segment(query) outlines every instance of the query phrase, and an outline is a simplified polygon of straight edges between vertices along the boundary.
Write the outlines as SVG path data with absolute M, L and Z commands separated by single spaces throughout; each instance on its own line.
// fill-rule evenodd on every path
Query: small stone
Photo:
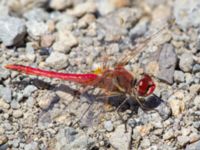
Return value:
M 190 143 L 193 143 L 199 140 L 200 140 L 200 135 L 197 133 L 192 133 L 189 135 L 190 141 Z
M 171 108 L 172 112 L 173 115 L 177 117 L 178 115 L 182 113 L 185 109 L 185 102 L 184 104 L 183 100 L 180 100 L 172 96 L 171 96 L 168 101 L 169 101 L 169 104 Z
M 26 12 L 23 14 L 24 18 L 25 18 L 30 21 L 32 20 L 33 21 L 39 21 L 37 22 L 46 21 L 48 18 L 48 14 L 44 9 L 40 8 L 35 8 L 31 9 L 31 10 Z
M 173 77 L 176 65 L 177 60 L 177 56 L 176 54 L 173 46 L 169 44 L 164 44 L 164 45 L 160 53 L 159 60 L 159 69 L 158 78 L 167 82 L 170 84 L 174 83 L 173 82 Z
M 72 5 L 73 0 L 51 0 L 50 2 L 50 6 L 52 9 L 59 10 L 63 10 L 69 6 Z
M 5 133 L 5 129 L 4 128 L 0 126 L 0 135 L 3 135 Z
M 72 15 L 73 16 L 79 17 L 82 16 L 87 13 L 95 13 L 97 9 L 96 10 L 96 6 L 94 2 L 84 2 L 86 3 L 81 3 L 75 6 L 75 8 L 71 10 L 68 10 L 68 14 Z
M 28 107 L 32 108 L 34 106 L 35 102 L 36 101 L 32 98 L 34 97 L 29 97 L 26 102 L 27 102 Z
M 196 142 L 188 145 L 186 146 L 185 150 L 199 150 L 200 148 L 200 140 Z
M 20 110 L 14 110 L 13 113 L 13 117 L 17 118 L 21 118 L 23 116 L 23 112 Z
M 66 55 L 58 52 L 52 52 L 48 58 L 47 58 L 45 62 L 47 66 L 49 66 L 56 69 L 60 69 L 64 68 L 68 66 L 68 59 Z
M 53 49 L 56 51 L 65 53 L 69 52 L 70 49 L 78 44 L 78 42 L 76 38 L 72 33 L 73 32 L 67 31 L 61 31 L 63 32 L 59 32 L 57 38 L 56 36 L 56 41 L 53 45 Z
M 24 20 L 14 17 L 2 16 L 4 17 L 0 17 L 0 41 L 2 41 L 6 46 L 10 46 L 18 44 L 22 41 L 23 41 L 24 38 L 26 33 L 25 24 Z
M 12 100 L 10 106 L 11 104 L 11 108 L 15 109 L 19 109 L 20 107 L 20 105 L 18 101 L 14 100 Z
M 52 35 L 48 34 L 44 35 L 42 35 L 41 40 L 41 47 L 47 48 L 51 46 L 55 39 L 56 38 Z
M 2 99 L 0 99 L 0 109 L 7 110 L 10 108 L 10 105 L 7 103 Z
M 32 142 L 30 143 L 25 145 L 24 150 L 38 150 L 39 148 L 39 144 L 36 142 Z
M 129 144 L 131 140 L 131 129 L 129 126 L 127 130 L 129 131 L 125 132 L 125 128 L 124 125 L 121 125 L 117 127 L 114 132 L 109 133 L 109 140 L 112 145 L 117 149 L 122 150 L 128 150 L 129 148 Z
M 184 146 L 189 143 L 190 139 L 188 136 L 178 136 L 177 139 L 177 143 L 181 146 L 183 147 Z
M 193 67 L 192 72 L 195 73 L 200 72 L 200 64 L 195 64 Z
M 0 135 L 0 145 L 1 145 L 5 144 L 8 140 L 8 138 L 4 135 Z
M 117 9 L 118 8 L 120 8 L 125 7 L 130 5 L 130 0 L 97 0 L 97 8 L 101 15 L 105 15 Z
M 44 92 L 46 93 L 42 93 L 38 96 L 37 100 L 38 104 L 40 107 L 40 108 L 44 109 L 44 110 L 49 108 L 54 103 L 58 102 L 59 98 L 55 93 L 51 92 Z
M 199 107 L 200 109 L 200 95 L 197 95 L 194 99 L 194 105 Z
M 141 142 L 141 145 L 139 145 L 143 148 L 148 148 L 151 144 L 150 140 L 148 138 L 144 138 Z
M 29 21 L 27 21 L 26 24 L 28 34 L 35 40 L 39 40 L 41 36 L 48 33 L 48 25 L 43 22 L 40 22 L 33 20 Z
M 174 74 L 174 80 L 179 83 L 182 82 L 184 82 L 185 77 L 183 72 L 181 71 L 175 71 Z
M 182 71 L 185 72 L 191 72 L 192 71 L 194 60 L 193 62 L 193 57 L 192 53 L 186 52 L 188 53 L 183 53 L 180 58 L 179 66 Z
M 183 30 L 189 29 L 188 28 L 193 26 L 196 27 L 199 25 L 200 25 L 200 18 L 199 20 L 200 13 L 199 8 L 200 10 L 200 1 L 192 0 L 186 1 L 188 0 L 176 0 L 174 4 L 173 14 L 174 14 L 176 22 Z
M 114 128 L 112 122 L 110 121 L 105 121 L 104 124 L 104 128 L 108 131 L 110 132 L 113 131 Z
M 10 103 L 12 99 L 12 93 L 10 88 L 8 87 L 3 87 L 1 84 L 0 87 L 0 97 L 5 101 L 8 103 Z
M 27 85 L 23 92 L 23 96 L 26 97 L 32 96 L 31 95 L 32 93 L 37 90 L 37 87 L 36 87 L 32 85 L 28 85 L 28 87 Z

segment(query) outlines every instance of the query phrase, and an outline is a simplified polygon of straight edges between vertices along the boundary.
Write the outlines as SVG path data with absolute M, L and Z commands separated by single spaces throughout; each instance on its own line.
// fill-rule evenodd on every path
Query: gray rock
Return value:
M 190 139 L 188 136 L 178 136 L 177 139 L 177 141 L 180 146 L 184 146 L 189 143 Z
M 186 52 L 187 53 L 183 53 L 180 58 L 179 66 L 182 71 L 187 72 L 191 72 L 191 71 L 193 67 L 194 62 L 192 53 Z
M 56 69 L 60 69 L 64 68 L 68 66 L 68 59 L 66 55 L 58 52 L 52 52 L 48 58 L 47 58 L 45 62 L 47 65 L 48 66 L 49 66 Z
M 12 99 L 12 93 L 10 88 L 8 87 L 3 87 L 1 84 L 0 86 L 0 97 L 2 97 L 2 98 L 5 102 L 10 103 Z
M 200 148 L 200 140 L 196 142 L 191 144 L 187 145 L 185 150 L 199 150 Z
M 32 85 L 29 85 L 24 89 L 23 94 L 24 97 L 28 97 L 31 96 L 32 93 L 37 90 L 37 87 L 36 87 Z
M 97 31 L 98 35 L 96 36 L 101 35 L 106 36 L 105 40 L 108 41 L 117 41 L 119 40 L 121 36 L 128 34 L 128 32 L 127 28 L 132 27 L 132 23 L 136 21 L 141 15 L 141 13 L 139 10 L 130 8 L 122 8 L 118 10 L 105 16 L 106 17 L 102 17 L 97 20 Z M 122 21 L 123 19 L 123 23 L 122 25 Z
M 109 133 L 109 140 L 112 145 L 117 149 L 124 150 L 128 150 L 130 149 L 129 146 L 131 139 L 132 129 L 128 127 L 127 132 L 125 132 L 125 126 L 123 125 L 121 125 L 117 127 L 114 132 Z
M 39 148 L 39 144 L 36 142 L 32 142 L 30 143 L 25 145 L 24 150 L 38 150 Z
M 200 17 L 199 19 L 200 13 L 200 1 L 194 0 L 186 1 L 188 0 L 176 0 L 173 6 L 174 6 L 174 11 L 173 13 L 175 17 L 176 21 L 177 24 L 184 30 L 188 29 L 188 28 L 193 26 L 196 27 L 200 25 Z
M 1 25 L 0 32 L 0 41 L 2 41 L 6 46 L 10 46 L 15 45 L 19 43 L 23 40 L 26 33 L 25 23 L 24 20 L 14 17 L 12 17 L 6 16 L 8 17 L 3 16 L 5 17 L 0 17 L 0 27 Z
M 110 132 L 113 131 L 114 128 L 112 122 L 110 121 L 105 121 L 104 124 L 104 128 L 108 131 Z
M 176 54 L 173 46 L 169 44 L 164 44 L 164 45 L 160 53 L 159 60 L 159 69 L 158 78 L 167 82 L 168 83 L 172 84 L 173 82 L 173 77 L 176 65 L 177 60 L 177 56 Z
M 23 14 L 24 18 L 25 18 L 30 21 L 33 20 L 31 21 L 43 22 L 41 21 L 46 21 L 48 18 L 48 14 L 45 10 L 44 12 L 44 9 L 38 8 L 33 8 L 35 9 L 31 9 L 31 10 L 26 12 Z
M 165 140 L 169 140 L 175 136 L 174 133 L 175 132 L 171 129 L 167 130 L 163 135 L 163 139 Z
M 20 105 L 18 101 L 14 100 L 12 100 L 10 104 L 11 106 L 11 108 L 16 109 L 20 108 Z
M 141 142 L 141 145 L 139 145 L 143 148 L 149 148 L 151 144 L 150 140 L 148 138 L 144 138 Z
M 12 142 L 12 146 L 16 148 L 18 148 L 20 141 L 20 139 L 14 139 Z
M 177 83 L 184 82 L 185 76 L 183 72 L 181 71 L 175 71 L 174 74 L 174 79 Z
M 61 128 L 56 136 L 57 142 L 55 146 L 55 149 L 64 150 L 73 150 L 71 149 L 75 150 L 86 149 L 90 149 L 90 147 L 94 144 L 93 140 L 92 140 L 83 133 L 79 133 L 75 131 L 75 129 L 68 127 L 65 128 Z
M 192 72 L 196 73 L 199 72 L 200 72 L 200 64 L 195 64 L 193 67 Z
M 48 33 L 48 26 L 47 24 L 43 22 L 39 22 L 35 20 L 30 20 L 32 21 L 27 21 L 26 24 L 28 34 L 34 39 L 37 40 L 39 40 L 41 36 Z

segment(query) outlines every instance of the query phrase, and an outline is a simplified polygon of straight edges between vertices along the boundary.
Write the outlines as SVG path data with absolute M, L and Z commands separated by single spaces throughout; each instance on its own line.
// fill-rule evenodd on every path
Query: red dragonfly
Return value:
M 86 86 L 98 87 L 105 90 L 107 92 L 112 96 L 112 92 L 113 93 L 126 96 L 126 98 L 122 103 L 126 101 L 130 98 L 136 100 L 141 107 L 146 109 L 146 108 L 143 103 L 145 98 L 153 93 L 156 87 L 155 83 L 154 82 L 151 77 L 147 74 L 145 74 L 139 79 L 135 77 L 128 71 L 124 68 L 125 64 L 127 64 L 132 57 L 142 50 L 147 45 L 150 40 L 150 38 L 144 41 L 140 48 L 136 47 L 135 51 L 129 53 L 128 56 L 124 57 L 114 68 L 115 69 L 110 69 L 109 67 L 105 67 L 99 68 L 93 72 L 91 73 L 81 74 L 67 73 L 63 73 L 35 68 L 16 64 L 9 64 L 5 66 L 5 68 L 16 71 L 24 73 L 29 75 L 44 76 L 42 77 L 56 78 L 73 82 Z M 163 27 L 162 29 L 157 32 L 153 36 L 164 29 Z M 118 111 L 118 109 L 121 105 L 117 108 Z

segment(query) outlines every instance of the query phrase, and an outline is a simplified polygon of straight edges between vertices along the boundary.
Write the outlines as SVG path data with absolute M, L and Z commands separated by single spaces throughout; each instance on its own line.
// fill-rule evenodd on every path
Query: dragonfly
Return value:
M 119 110 L 120 106 L 125 103 L 128 99 L 131 99 L 136 100 L 139 105 L 144 109 L 146 109 L 146 108 L 145 104 L 144 106 L 145 98 L 153 94 L 156 87 L 156 85 L 151 76 L 147 74 L 144 74 L 139 78 L 135 76 L 125 68 L 125 65 L 129 62 L 132 57 L 141 52 L 148 43 L 153 37 L 153 36 L 157 36 L 158 32 L 160 32 L 166 28 L 164 26 L 162 29 L 155 33 L 149 38 L 146 39 L 141 46 L 136 48 L 135 50 L 131 52 L 126 56 L 125 56 L 116 64 L 114 68 L 111 68 L 105 65 L 94 70 L 90 73 L 83 73 L 85 74 L 77 73 L 66 73 L 46 70 L 18 64 L 9 64 L 5 65 L 5 68 L 11 70 L 27 74 L 28 75 L 33 75 L 46 77 L 51 78 L 55 78 L 72 82 L 80 84 L 87 87 L 92 87 L 96 88 L 97 87 L 104 90 L 107 94 L 108 92 L 111 97 L 113 93 L 117 93 L 126 97 L 123 101 L 118 107 L 117 110 Z

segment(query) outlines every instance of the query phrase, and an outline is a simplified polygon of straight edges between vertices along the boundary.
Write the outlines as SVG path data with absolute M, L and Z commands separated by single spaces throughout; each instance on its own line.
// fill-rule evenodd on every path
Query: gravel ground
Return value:
M 200 149 L 200 29 L 200 1 L 193 0 L 68 0 L 0 0 L 0 150 L 106 150 L 127 150 L 131 149 L 150 150 L 173 150 L 177 149 L 196 150 Z M 145 111 L 132 100 L 119 112 L 127 122 L 127 132 L 125 132 L 125 126 L 116 111 L 116 107 L 111 105 L 110 111 L 105 111 L 104 96 L 101 101 L 97 101 L 99 89 L 75 97 L 76 90 L 84 90 L 81 86 L 76 84 L 42 77 L 29 76 L 12 71 L 6 70 L 3 66 L 11 63 L 27 65 L 35 67 L 63 72 L 84 73 L 89 72 L 108 58 L 108 63 L 111 68 L 124 56 L 131 58 L 125 67 L 136 76 L 145 72 L 154 78 L 156 85 L 155 94 L 165 102 L 154 98 L 152 102 L 154 108 L 149 111 Z M 134 53 L 135 47 L 139 48 L 149 36 L 151 41 L 146 43 L 144 48 L 135 56 L 129 55 Z M 120 101 L 121 97 L 113 97 L 115 103 Z M 175 23 L 168 23 L 173 19 Z M 83 115 L 89 106 L 89 110 Z M 161 31 L 153 36 L 157 31 Z

